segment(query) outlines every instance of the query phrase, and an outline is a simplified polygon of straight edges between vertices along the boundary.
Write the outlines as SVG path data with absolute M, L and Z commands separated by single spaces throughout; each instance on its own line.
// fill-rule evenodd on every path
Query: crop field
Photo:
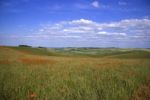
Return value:
M 20 47 L 12 47 L 0 46 L 0 100 L 150 100 L 150 49 L 130 49 L 108 48 L 42 48 Z

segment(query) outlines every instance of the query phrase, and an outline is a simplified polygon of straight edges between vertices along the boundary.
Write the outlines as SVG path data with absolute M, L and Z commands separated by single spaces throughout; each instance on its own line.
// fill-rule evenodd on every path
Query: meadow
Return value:
M 0 46 L 0 100 L 150 100 L 150 49 L 132 49 L 128 48 L 124 49 L 114 48 L 40 48 L 22 47 L 18 47 Z

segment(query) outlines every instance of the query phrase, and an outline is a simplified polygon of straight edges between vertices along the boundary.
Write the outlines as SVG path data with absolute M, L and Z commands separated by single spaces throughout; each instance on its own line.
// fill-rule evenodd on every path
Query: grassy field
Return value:
M 102 48 L 104 49 L 96 48 L 59 48 L 55 49 L 41 48 L 19 47 L 5 47 L 1 46 L 0 49 L 0 100 L 150 100 L 150 49 L 129 49 L 107 48 Z

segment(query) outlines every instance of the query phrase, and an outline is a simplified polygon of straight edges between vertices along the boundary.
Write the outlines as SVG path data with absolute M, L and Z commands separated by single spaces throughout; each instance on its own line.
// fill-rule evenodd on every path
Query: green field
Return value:
M 20 47 L 7 47 L 1 46 L 0 49 L 0 100 L 150 100 L 150 49 L 130 49 L 108 48 L 42 48 Z

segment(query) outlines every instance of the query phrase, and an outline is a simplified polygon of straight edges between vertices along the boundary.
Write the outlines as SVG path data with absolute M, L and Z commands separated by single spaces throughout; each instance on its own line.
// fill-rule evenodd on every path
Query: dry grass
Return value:
M 38 57 L 34 56 L 36 57 L 29 57 L 23 58 L 19 58 L 17 61 L 24 64 L 38 64 L 36 65 L 40 64 L 38 65 L 43 64 L 51 64 L 52 65 L 56 63 L 56 61 L 50 59 L 40 58 L 42 57 Z
M 150 77 L 147 81 L 146 79 L 146 82 L 140 86 L 139 87 L 135 92 L 133 96 L 133 100 L 150 100 Z
M 37 94 L 35 92 L 31 91 L 29 91 L 28 96 L 29 100 L 36 100 L 37 96 Z
M 12 62 L 8 60 L 0 60 L 0 64 L 11 64 Z

